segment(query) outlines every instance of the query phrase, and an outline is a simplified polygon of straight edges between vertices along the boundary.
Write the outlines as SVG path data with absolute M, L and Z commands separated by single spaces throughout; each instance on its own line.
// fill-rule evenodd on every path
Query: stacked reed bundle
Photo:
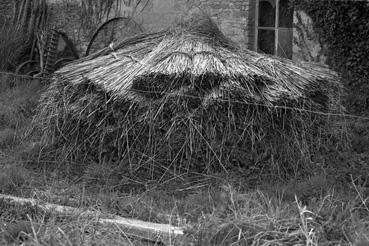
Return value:
M 339 109 L 341 85 L 336 75 L 329 70 L 310 64 L 298 64 L 294 62 L 240 49 L 225 37 L 208 17 L 197 16 L 167 30 L 150 34 L 140 34 L 68 65 L 56 72 L 47 91 L 43 94 L 37 117 L 37 125 L 43 134 L 43 143 L 56 149 L 66 157 L 76 160 L 85 158 L 101 161 L 105 155 L 112 161 L 135 170 L 154 166 L 156 170 L 211 169 L 261 165 L 260 169 L 264 168 L 264 164 L 288 171 L 298 168 L 299 161 L 309 159 L 317 136 L 327 126 L 324 117 L 309 111 L 331 112 Z

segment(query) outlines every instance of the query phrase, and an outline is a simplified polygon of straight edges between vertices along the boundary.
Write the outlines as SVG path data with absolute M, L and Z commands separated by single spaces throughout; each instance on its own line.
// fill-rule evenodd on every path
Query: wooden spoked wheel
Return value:
M 144 32 L 141 26 L 131 18 L 123 17 L 117 17 L 112 19 L 111 19 L 104 23 L 95 31 L 87 48 L 85 55 L 86 56 L 95 52 L 110 45 L 111 43 L 128 38 L 128 37 Z

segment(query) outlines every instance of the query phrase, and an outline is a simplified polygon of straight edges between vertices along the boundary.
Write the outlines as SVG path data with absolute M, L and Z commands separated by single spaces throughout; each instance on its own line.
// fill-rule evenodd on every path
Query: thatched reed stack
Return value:
M 70 64 L 56 72 L 47 91 L 43 95 L 37 118 L 38 126 L 43 132 L 43 143 L 56 149 L 69 159 L 102 161 L 105 155 L 111 161 L 138 171 L 150 167 L 161 172 L 168 170 L 230 169 L 242 166 L 257 166 L 260 170 L 267 166 L 288 170 L 298 168 L 300 161 L 309 159 L 317 137 L 327 125 L 325 117 L 310 111 L 330 113 L 340 108 L 341 85 L 336 75 L 327 69 L 309 64 L 302 64 L 241 49 L 226 38 L 208 17 L 196 16 L 169 29 L 155 33 L 137 35 Z

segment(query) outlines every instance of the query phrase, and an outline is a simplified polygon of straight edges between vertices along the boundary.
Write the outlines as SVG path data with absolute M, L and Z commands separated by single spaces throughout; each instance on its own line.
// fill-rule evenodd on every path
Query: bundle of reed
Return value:
M 155 33 L 138 35 L 106 48 L 70 64 L 56 72 L 47 91 L 43 94 L 37 117 L 37 126 L 43 134 L 43 143 L 56 149 L 66 157 L 74 160 L 89 159 L 101 161 L 105 158 L 129 167 L 131 171 L 154 169 L 160 173 L 168 170 L 211 169 L 257 166 L 259 171 L 267 166 L 288 172 L 299 168 L 322 143 L 322 128 L 327 129 L 327 121 L 323 114 L 340 110 L 340 96 L 342 89 L 339 78 L 330 69 L 307 63 L 298 63 L 242 49 L 226 38 L 209 17 L 197 16 L 169 29 Z

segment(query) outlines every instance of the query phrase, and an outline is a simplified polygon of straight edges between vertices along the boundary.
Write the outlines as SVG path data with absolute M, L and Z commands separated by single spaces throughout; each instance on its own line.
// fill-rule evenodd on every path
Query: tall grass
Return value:
M 24 151 L 25 144 L 21 142 L 22 136 L 29 126 L 39 97 L 40 81 L 16 78 L 10 75 L 0 76 L 0 132 L 11 134 L 16 141 L 10 145 L 0 149 L 0 193 L 25 195 L 31 190 L 39 198 L 58 203 L 78 202 L 82 206 L 94 207 L 102 211 L 162 223 L 169 223 L 181 226 L 188 226 L 188 237 L 199 245 L 365 245 L 369 234 L 368 223 L 369 214 L 367 206 L 369 188 L 353 179 L 351 185 L 337 186 L 336 179 L 340 169 L 345 169 L 341 162 L 337 164 L 334 178 L 324 175 L 314 176 L 312 171 L 310 179 L 293 182 L 267 183 L 255 190 L 245 190 L 242 186 L 247 186 L 250 181 L 247 177 L 241 177 L 229 183 L 214 175 L 199 175 L 190 182 L 182 175 L 169 179 L 165 177 L 157 182 L 147 182 L 145 178 L 133 180 L 127 175 L 117 171 L 111 165 L 95 163 L 82 173 L 78 173 L 78 180 L 83 179 L 83 184 L 69 180 L 64 176 L 45 171 L 45 183 L 41 185 L 40 176 L 36 171 L 10 160 L 2 153 Z M 24 225 L 30 220 L 41 225 L 43 229 L 31 234 L 28 240 L 29 245 L 72 245 L 91 244 L 92 239 L 100 245 L 148 245 L 125 238 L 110 228 L 96 227 L 94 218 L 84 219 L 69 217 L 63 220 L 31 207 L 9 205 L 0 200 L 0 220 L 7 222 L 14 221 Z M 132 187 L 139 182 L 148 189 L 140 194 L 135 194 Z M 364 173 L 364 167 L 357 167 L 360 172 Z M 350 164 L 354 165 L 354 160 L 348 160 Z M 66 168 L 60 168 L 61 173 Z
M 30 179 L 30 173 L 23 165 L 26 160 L 27 151 L 32 144 L 32 141 L 24 142 L 24 137 L 28 130 L 40 93 L 41 85 L 39 80 L 33 80 L 16 77 L 12 75 L 6 75 L 0 74 L 0 193 L 9 193 L 16 194 L 16 192 L 27 184 Z
M 39 80 L 33 80 L 15 77 L 12 75 L 0 75 L 0 151 L 6 151 L 14 148 L 21 143 L 21 141 L 27 131 L 32 119 L 39 97 L 39 92 L 41 88 L 41 84 Z
M 22 59 L 22 58 L 26 53 L 27 49 L 29 45 L 28 38 L 21 30 L 15 28 L 9 23 L 5 23 L 0 29 L 0 58 L 1 56 L 0 63 L 0 71 L 8 71 L 14 70 Z

